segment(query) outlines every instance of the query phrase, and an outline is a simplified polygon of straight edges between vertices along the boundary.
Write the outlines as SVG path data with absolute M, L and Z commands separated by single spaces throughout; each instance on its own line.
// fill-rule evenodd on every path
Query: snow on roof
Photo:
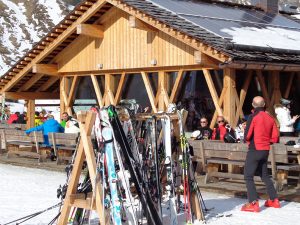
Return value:
M 232 38 L 232 42 L 236 44 L 254 46 L 263 47 L 267 47 L 281 49 L 285 49 L 300 50 L 300 31 L 296 30 L 289 30 L 281 28 L 272 27 L 260 28 L 252 27 L 233 27 L 229 29 L 227 28 L 222 29 L 222 32 L 229 34 Z
M 300 23 L 279 14 L 270 14 L 261 10 L 242 8 L 236 8 L 204 2 L 196 2 L 188 0 L 147 0 L 154 4 L 169 11 L 201 28 L 202 28 L 232 43 L 241 45 L 263 47 L 290 50 L 300 50 Z

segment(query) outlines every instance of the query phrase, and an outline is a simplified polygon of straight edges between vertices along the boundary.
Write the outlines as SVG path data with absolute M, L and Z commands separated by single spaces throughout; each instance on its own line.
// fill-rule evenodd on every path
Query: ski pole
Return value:
M 63 204 L 62 203 L 61 201 L 60 203 L 59 203 L 44 210 L 42 210 L 38 212 L 28 215 L 18 219 L 12 221 L 4 224 L 0 224 L 2 225 L 6 225 L 22 220 L 26 219 L 26 220 L 22 222 L 28 221 L 27 220 L 28 217 L 30 219 L 41 214 L 45 212 L 53 209 Z M 18 224 L 20 224 L 19 222 Z

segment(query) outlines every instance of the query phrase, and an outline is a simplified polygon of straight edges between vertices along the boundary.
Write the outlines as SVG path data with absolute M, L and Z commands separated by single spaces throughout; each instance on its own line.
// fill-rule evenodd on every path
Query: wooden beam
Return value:
M 81 24 L 77 25 L 77 31 L 76 29 L 77 34 L 82 35 L 83 35 L 96 38 L 104 38 L 103 26 L 99 25 L 89 24 Z
M 58 220 L 58 225 L 65 225 L 67 224 L 72 205 L 72 203 L 79 204 L 73 198 L 74 194 L 76 194 L 84 160 L 86 159 L 88 169 L 90 174 L 91 180 L 96 180 L 96 161 L 94 155 L 90 137 L 94 122 L 95 122 L 96 114 L 90 111 L 85 114 L 81 113 L 78 114 L 78 118 L 80 127 L 80 134 L 81 138 L 79 144 L 77 152 L 73 166 L 73 168 L 65 198 L 64 203 L 62 207 L 61 214 Z M 106 214 L 103 207 L 102 202 L 102 190 L 100 182 L 92 182 L 92 186 L 95 191 L 96 198 L 95 202 L 96 204 L 96 208 L 101 224 L 108 224 L 107 216 L 102 217 L 103 213 Z M 80 204 L 82 206 L 88 206 L 88 204 Z
M 144 82 L 148 96 L 148 98 L 149 98 L 152 109 L 155 112 L 153 113 L 157 113 L 157 109 L 155 104 L 155 100 L 153 92 L 150 81 L 149 82 L 149 78 L 148 76 L 145 72 L 141 72 L 142 78 Z
M 218 101 L 218 105 L 221 107 L 222 107 L 224 100 L 225 95 L 226 93 L 227 87 L 224 87 L 222 90 L 220 97 Z M 217 119 L 218 113 L 216 109 L 215 111 L 211 121 L 210 128 L 213 129 L 215 125 Z
M 163 111 L 165 111 L 166 107 L 168 107 L 169 101 L 168 103 L 169 98 L 168 100 L 169 97 L 165 98 L 165 95 L 168 95 L 166 90 L 167 88 L 167 82 L 168 84 L 167 78 L 168 74 L 167 73 L 163 71 L 159 71 L 158 75 L 158 79 L 160 90 L 158 90 L 159 94 L 158 103 L 158 110 Z
M 242 88 L 240 94 L 240 102 L 237 108 L 236 117 L 234 123 L 235 124 L 239 123 L 238 122 L 240 113 L 242 110 L 243 105 L 247 94 L 248 88 L 252 79 L 253 75 L 253 71 L 252 70 L 248 70 L 246 75 L 246 79 L 245 80 Z
M 280 100 L 281 96 L 280 85 L 280 75 L 279 71 L 271 71 L 271 80 L 270 84 L 271 84 L 273 88 L 273 92 L 271 96 L 272 96 L 271 98 L 270 105 L 273 106 L 274 104 L 278 104 Z
M 35 83 L 43 77 L 43 74 L 34 74 L 27 82 L 18 89 L 18 92 L 26 91 L 32 87 Z
M 92 74 L 91 77 L 94 88 L 96 95 L 98 103 L 101 109 L 104 106 L 103 101 L 103 100 L 100 88 L 98 82 L 97 78 L 96 76 Z
M 105 103 L 105 106 L 107 106 L 111 104 L 114 105 L 116 105 L 113 91 L 114 89 L 114 79 L 113 75 L 109 74 L 105 74 L 105 96 L 106 98 L 104 99 Z
M 56 77 L 54 76 L 52 77 L 46 82 L 40 86 L 37 90 L 38 91 L 45 91 L 50 87 L 58 80 L 59 80 L 59 77 Z
M 32 67 L 32 71 L 33 73 L 37 73 L 51 75 L 57 76 L 58 74 L 58 68 L 57 64 L 34 64 Z
M 114 100 L 116 104 L 118 104 L 121 98 L 121 94 L 123 86 L 125 82 L 125 73 L 122 73 L 121 76 L 118 86 L 115 97 L 115 100 Z
M 66 82 L 67 78 L 65 77 L 63 77 L 61 83 L 62 81 L 61 86 L 62 98 L 64 99 L 62 99 L 65 105 L 65 107 L 68 107 L 68 98 L 67 93 Z
M 270 100 L 267 89 L 265 83 L 264 76 L 263 78 L 262 71 L 260 70 L 256 70 L 256 72 L 257 78 L 262 90 L 262 94 L 266 104 L 266 107 L 270 109 L 269 110 L 273 111 L 272 106 L 271 108 Z
M 223 114 L 223 112 L 219 104 L 218 103 L 218 98 L 219 100 L 213 81 L 209 70 L 204 69 L 203 71 L 204 75 L 205 78 L 211 95 L 217 112 L 219 116 L 222 116 Z
M 290 92 L 292 84 L 293 84 L 293 81 L 295 76 L 295 72 L 292 72 L 289 77 L 288 83 L 286 89 L 284 93 L 284 98 L 288 99 L 289 97 Z
M 46 49 L 39 51 L 32 51 L 40 54 L 35 58 L 33 59 L 31 63 L 30 63 L 25 67 L 18 66 L 23 69 L 21 70 L 19 74 L 12 79 L 1 91 L 3 92 L 8 90 L 21 79 L 26 74 L 30 71 L 32 70 L 32 65 L 37 64 L 43 60 L 45 58 L 54 50 L 65 40 L 76 31 L 78 23 L 79 24 L 81 24 L 85 22 L 97 12 L 103 5 L 107 4 L 107 0 L 100 0 L 96 2 L 95 2 L 79 19 L 72 24 L 60 35 L 52 42 L 48 45 Z M 55 33 L 50 33 L 53 34 Z
M 183 78 L 184 72 L 183 70 L 179 70 L 177 74 L 177 76 L 174 84 L 173 87 L 170 97 L 170 101 L 171 103 L 175 103 L 177 95 L 179 91 L 181 82 Z
M 5 95 L 7 99 L 17 100 L 22 99 L 26 100 L 43 99 L 59 99 L 59 93 L 43 92 L 5 92 Z
M 84 151 L 86 158 L 87 165 L 91 181 L 92 180 L 93 181 L 97 180 L 96 176 L 97 174 L 96 169 L 97 171 L 96 159 L 94 154 L 94 150 L 91 139 L 91 134 L 96 117 L 96 113 L 89 111 L 86 119 L 85 124 L 81 123 L 80 124 L 80 133 L 81 141 L 84 147 Z M 101 224 L 106 224 L 105 222 L 105 218 L 101 218 L 104 216 L 102 216 L 104 211 L 104 205 L 102 205 L 102 200 L 103 196 L 101 184 L 98 180 L 98 183 L 92 182 L 92 187 L 94 191 L 95 189 L 95 194 L 96 200 L 95 198 L 97 212 L 99 216 Z
M 129 16 L 129 26 L 132 28 L 148 31 L 153 32 L 158 32 L 158 28 L 157 30 L 156 28 L 149 25 L 140 20 L 134 16 Z
M 71 107 L 71 103 L 73 105 L 75 93 L 75 89 L 77 85 L 79 80 L 78 76 L 74 76 L 73 79 L 69 94 L 67 104 L 67 106 Z
M 28 129 L 35 126 L 35 100 L 28 100 L 27 103 L 27 119 L 26 123 L 27 129 Z
M 61 78 L 60 79 L 60 83 L 59 87 L 60 95 L 60 117 L 62 120 L 62 115 L 65 111 L 66 113 L 66 105 L 64 100 L 64 96 L 63 94 L 65 78 L 63 77 Z
M 214 64 L 218 65 L 219 63 L 218 61 L 204 53 L 200 51 L 194 51 L 194 58 L 195 64 Z
M 236 78 L 235 71 L 234 69 L 230 69 L 226 68 L 228 69 L 224 69 L 224 75 L 223 79 L 224 85 L 222 86 L 227 87 L 227 89 L 226 94 L 224 100 L 224 107 L 223 105 L 224 116 L 232 127 L 236 126 L 235 125 L 234 123 L 236 112 L 236 98 L 232 98 L 236 95 L 237 98 L 236 88 L 236 84 L 235 80 Z

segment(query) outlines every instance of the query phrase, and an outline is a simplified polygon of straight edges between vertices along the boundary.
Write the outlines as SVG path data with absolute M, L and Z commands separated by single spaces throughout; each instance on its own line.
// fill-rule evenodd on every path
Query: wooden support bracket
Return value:
M 129 16 L 129 26 L 132 28 L 134 28 L 146 31 L 153 32 L 158 32 L 158 29 L 151 26 L 145 23 L 134 16 Z
M 75 28 L 77 28 L 76 33 L 80 35 L 83 35 L 96 38 L 104 38 L 103 26 L 99 25 L 89 24 L 80 24 Z
M 55 64 L 34 64 L 32 67 L 32 72 L 35 73 L 50 75 L 58 76 L 58 66 Z

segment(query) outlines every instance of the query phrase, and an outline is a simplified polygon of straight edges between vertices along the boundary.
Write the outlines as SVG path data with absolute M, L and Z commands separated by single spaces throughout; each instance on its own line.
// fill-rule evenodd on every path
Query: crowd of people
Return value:
M 231 143 L 236 142 L 244 142 L 245 136 L 244 134 L 246 129 L 247 123 L 247 119 L 245 118 L 240 119 L 237 127 L 233 128 L 228 123 L 223 116 L 218 116 L 214 128 L 210 130 L 208 118 L 204 117 L 201 117 L 197 125 L 195 125 L 196 129 L 191 136 L 193 139 L 202 140 L 220 140 Z M 280 100 L 280 104 L 275 104 L 274 107 L 276 117 L 274 118 L 278 127 L 280 132 L 280 136 L 287 136 L 291 137 L 300 135 L 300 121 L 299 119 L 300 115 L 291 116 L 291 112 L 290 110 L 292 101 L 282 98 Z M 254 108 L 251 113 L 254 114 Z
M 223 116 L 218 116 L 216 126 L 212 129 L 210 129 L 208 119 L 205 117 L 200 118 L 197 130 L 192 133 L 192 138 L 200 140 L 220 140 L 231 143 L 242 142 L 242 143 L 247 142 L 248 146 L 244 169 L 244 177 L 246 184 L 248 198 L 248 202 L 241 209 L 242 211 L 253 212 L 259 212 L 260 210 L 259 203 L 254 181 L 253 179 L 255 174 L 259 175 L 266 186 L 267 192 L 270 198 L 265 202 L 264 206 L 267 207 L 280 208 L 281 206 L 276 191 L 268 173 L 268 159 L 270 147 L 273 143 L 278 143 L 280 136 L 286 136 L 290 137 L 299 135 L 300 128 L 299 115 L 291 116 L 291 101 L 287 99 L 281 98 L 279 104 L 274 105 L 275 117 L 266 111 L 265 102 L 263 98 L 257 95 L 252 102 L 253 109 L 247 119 L 244 118 L 240 120 L 238 126 L 233 129 L 224 118 Z

